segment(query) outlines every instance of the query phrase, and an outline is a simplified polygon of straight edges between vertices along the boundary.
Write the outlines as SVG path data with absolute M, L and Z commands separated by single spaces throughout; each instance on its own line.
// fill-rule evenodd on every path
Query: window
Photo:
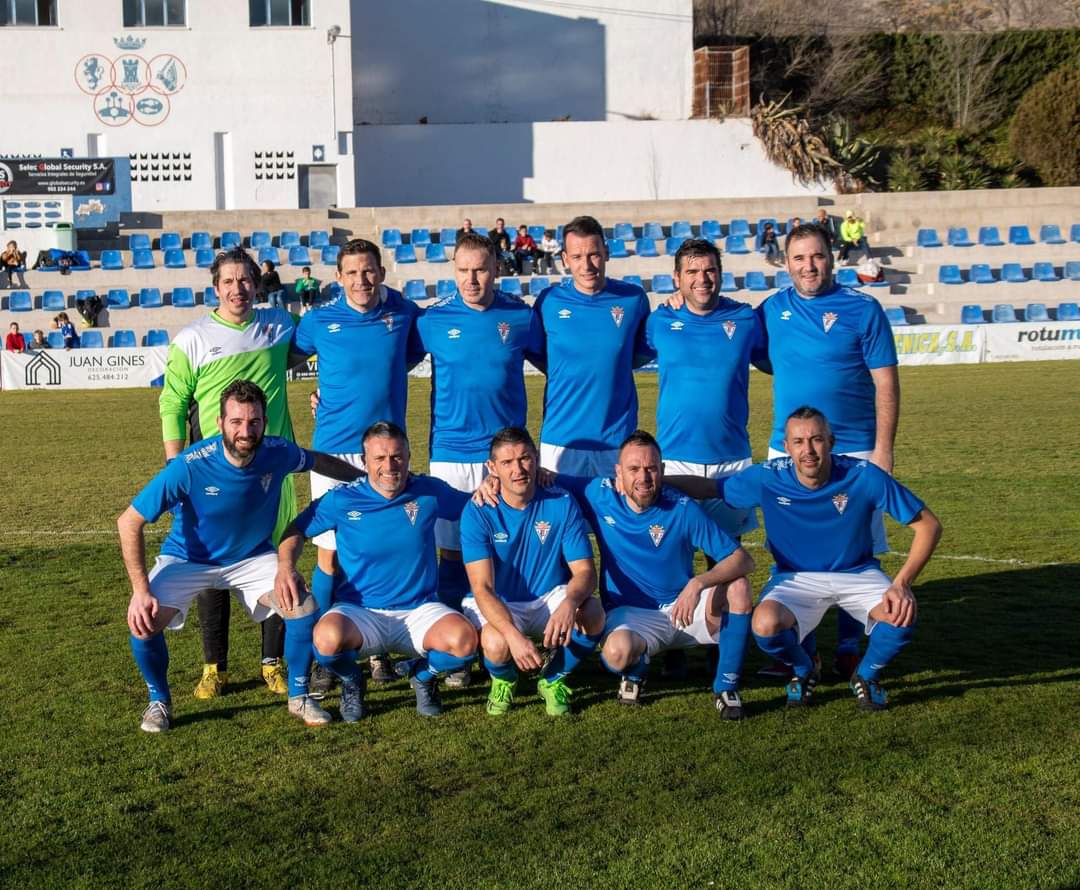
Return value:
M 5 26 L 13 25 L 24 26 L 46 26 L 55 27 L 57 23 L 56 12 L 56 0 L 0 0 L 0 25 Z
M 181 27 L 186 26 L 185 0 L 123 0 L 123 26 L 127 28 L 177 26 Z
M 287 27 L 306 27 L 310 25 L 310 0 L 249 0 L 250 20 L 251 27 L 264 26 Z

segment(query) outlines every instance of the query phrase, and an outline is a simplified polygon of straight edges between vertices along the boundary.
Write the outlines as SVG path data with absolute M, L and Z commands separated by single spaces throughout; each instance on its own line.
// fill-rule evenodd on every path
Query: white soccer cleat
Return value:
M 332 715 L 324 709 L 312 698 L 308 695 L 301 695 L 288 698 L 288 710 L 290 714 L 300 719 L 308 726 L 320 726 L 332 722 Z
M 142 714 L 140 727 L 142 731 L 150 733 L 159 733 L 169 730 L 171 726 L 171 709 L 168 703 L 154 700 L 150 702 Z

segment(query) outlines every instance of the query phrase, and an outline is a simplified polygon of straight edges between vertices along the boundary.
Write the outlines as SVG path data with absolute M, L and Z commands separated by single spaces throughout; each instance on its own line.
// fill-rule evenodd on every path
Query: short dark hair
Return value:
M 681 272 L 684 259 L 695 257 L 712 257 L 716 262 L 718 270 L 722 270 L 722 263 L 719 250 L 712 242 L 704 239 L 688 239 L 682 243 L 676 252 L 674 260 L 675 272 Z
M 827 418 L 823 412 L 815 407 L 807 405 L 804 405 L 797 408 L 789 414 L 785 421 L 784 427 L 786 432 L 787 423 L 793 420 L 811 420 L 820 419 L 824 424 L 831 436 L 832 432 L 831 427 Z
M 348 255 L 358 255 L 367 254 L 371 255 L 378 266 L 382 267 L 381 253 L 379 247 L 374 243 L 365 239 L 352 239 L 344 245 L 338 255 L 337 264 L 338 271 L 342 271 L 344 257 Z
M 270 271 L 273 271 L 275 269 L 275 265 L 273 261 L 268 259 L 263 261 L 263 265 L 269 266 Z
M 659 444 L 654 436 L 650 433 L 644 430 L 638 429 L 633 432 L 622 441 L 619 446 L 620 455 L 623 450 L 630 446 L 652 447 L 656 450 L 658 454 L 662 454 Z
M 267 400 L 264 391 L 256 384 L 250 380 L 236 379 L 221 392 L 219 407 L 219 413 L 221 417 L 225 417 L 225 408 L 227 401 L 232 400 L 242 404 L 250 404 L 259 403 L 265 419 L 267 408 Z
M 485 252 L 491 257 L 495 257 L 495 246 L 490 238 L 473 231 L 469 231 L 461 235 L 457 240 L 455 246 L 455 251 L 460 250 L 477 250 Z
M 210 268 L 213 286 L 216 287 L 219 281 L 221 266 L 229 264 L 242 264 L 253 283 L 257 283 L 261 275 L 260 267 L 247 251 L 240 247 L 236 247 L 222 252 L 216 256 Z
M 526 429 L 518 427 L 507 427 L 498 431 L 492 439 L 489 451 L 489 457 L 493 458 L 496 450 L 503 445 L 525 445 L 537 454 L 537 448 L 533 439 Z
M 812 237 L 820 239 L 826 251 L 831 253 L 829 235 L 821 226 L 815 223 L 804 223 L 793 227 L 787 234 L 785 240 L 785 253 L 793 240 Z
M 563 244 L 565 244 L 568 235 L 573 234 L 579 237 L 598 237 L 604 242 L 604 235 L 603 228 L 597 219 L 591 216 L 584 215 L 576 217 L 564 226 L 563 231 Z
M 362 443 L 365 445 L 370 438 L 380 437 L 385 438 L 396 438 L 402 440 L 408 447 L 409 441 L 407 435 L 401 427 L 390 421 L 377 421 L 369 426 L 365 431 L 362 438 Z

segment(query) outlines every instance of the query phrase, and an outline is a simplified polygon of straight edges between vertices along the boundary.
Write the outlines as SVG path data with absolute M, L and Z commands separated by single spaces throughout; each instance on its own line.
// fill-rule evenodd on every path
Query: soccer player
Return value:
M 298 597 L 304 582 L 295 569 L 306 538 L 331 529 L 336 530 L 337 553 L 344 578 L 335 591 L 334 606 L 320 618 L 313 632 L 317 660 L 342 680 L 340 710 L 343 721 L 356 723 L 364 714 L 365 679 L 355 657 L 397 651 L 418 657 L 411 665 L 410 682 L 416 693 L 417 711 L 425 717 L 443 713 L 437 683 L 440 675 L 467 668 L 476 653 L 477 635 L 471 624 L 459 613 L 438 601 L 434 530 L 436 518 L 458 518 L 469 497 L 438 479 L 409 474 L 409 444 L 403 429 L 390 422 L 376 422 L 363 435 L 363 461 L 368 477 L 351 485 L 334 488 L 313 503 L 284 531 L 279 547 L 278 589 L 283 599 Z
M 644 326 L 651 307 L 641 287 L 606 277 L 607 249 L 602 227 L 593 217 L 577 217 L 564 227 L 563 262 L 574 280 L 570 286 L 556 285 L 542 292 L 534 306 L 542 321 L 545 338 L 544 369 L 547 375 L 540 449 L 541 464 L 549 470 L 586 477 L 611 475 L 618 456 L 619 445 L 637 426 L 637 394 L 632 372 L 635 366 L 645 363 Z
M 559 487 L 537 488 L 538 452 L 527 430 L 513 427 L 501 430 L 491 439 L 488 467 L 500 484 L 497 505 L 484 507 L 469 502 L 461 517 L 461 536 L 464 558 L 473 593 L 463 601 L 463 612 L 480 631 L 485 666 L 492 678 L 486 713 L 497 717 L 508 712 L 517 689 L 519 670 L 541 672 L 538 689 L 550 717 L 569 714 L 571 691 L 564 681 L 568 674 L 595 649 L 604 627 L 604 613 L 595 597 L 596 575 L 587 527 L 573 496 Z M 545 660 L 530 637 L 539 638 L 550 656 Z
M 267 397 L 267 434 L 293 440 L 293 432 L 287 404 L 286 385 L 293 317 L 282 308 L 255 307 L 254 303 L 261 271 L 246 251 L 238 248 L 218 254 L 210 270 L 219 305 L 215 310 L 182 329 L 169 347 L 163 387 L 159 402 L 166 462 L 178 456 L 184 447 L 186 423 L 190 422 L 190 445 L 202 440 L 205 430 L 214 431 L 221 393 L 233 380 L 246 379 L 258 385 Z M 227 682 L 228 638 L 230 598 L 227 590 L 206 590 L 197 599 L 204 657 L 203 675 L 194 692 L 196 698 L 207 699 L 219 694 Z M 284 630 L 280 617 L 273 613 L 262 622 L 262 678 L 273 692 L 284 695 L 288 690 L 281 666 Z M 275 537 L 297 513 L 292 477 L 283 479 Z
M 150 701 L 142 716 L 141 729 L 151 733 L 170 729 L 171 695 L 167 679 L 168 653 L 162 629 L 183 627 L 191 600 L 204 588 L 232 590 L 255 621 L 263 621 L 272 611 L 285 618 L 285 649 L 289 671 L 288 711 L 311 726 L 329 722 L 330 716 L 306 695 L 312 659 L 311 633 L 315 622 L 313 601 L 297 595 L 273 596 L 278 564 L 271 539 L 278 513 L 282 485 L 290 474 L 313 468 L 344 481 L 355 479 L 360 471 L 330 456 L 302 449 L 284 437 L 264 437 L 267 421 L 267 396 L 250 381 L 236 380 L 224 389 L 219 399 L 218 436 L 199 441 L 174 459 L 137 495 L 118 521 L 121 550 L 133 590 L 127 614 L 132 652 L 149 689 Z M 144 527 L 175 507 L 173 526 L 150 573 L 146 572 Z
M 596 536 L 601 556 L 601 599 L 607 613 L 601 659 L 607 668 L 621 677 L 617 701 L 639 706 L 650 659 L 663 650 L 719 643 L 719 659 L 713 686 L 713 703 L 721 719 L 736 720 L 744 717 L 738 682 L 749 633 L 752 597 L 748 576 L 755 566 L 752 559 L 694 500 L 664 486 L 660 446 L 648 432 L 634 431 L 621 445 L 614 478 L 585 479 L 558 474 L 556 484 L 573 490 Z M 698 549 L 716 561 L 706 572 L 695 574 L 692 566 Z

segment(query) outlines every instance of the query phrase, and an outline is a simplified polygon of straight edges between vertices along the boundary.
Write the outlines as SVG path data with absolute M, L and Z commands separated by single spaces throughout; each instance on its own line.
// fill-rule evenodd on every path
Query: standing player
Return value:
M 605 277 L 607 250 L 602 227 L 593 217 L 577 217 L 564 227 L 563 261 L 573 278 L 572 286 L 557 285 L 545 290 L 534 304 L 544 329 L 546 382 L 540 456 L 544 468 L 583 477 L 610 475 L 618 458 L 619 445 L 637 426 L 637 395 L 632 368 L 645 362 L 644 327 L 651 306 L 641 287 Z
M 279 547 L 278 589 L 283 599 L 298 597 L 304 582 L 295 569 L 305 538 L 335 529 L 338 557 L 344 577 L 335 592 L 335 605 L 319 619 L 314 631 L 315 657 L 342 680 L 341 715 L 345 722 L 355 722 L 364 715 L 364 677 L 355 657 L 394 651 L 418 657 L 411 665 L 410 682 L 416 692 L 417 710 L 423 717 L 442 714 L 437 679 L 449 671 L 465 670 L 476 653 L 477 637 L 472 625 L 461 615 L 438 601 L 434 531 L 436 518 L 458 518 L 468 498 L 437 478 L 409 475 L 409 444 L 403 429 L 389 422 L 376 422 L 363 436 L 363 461 L 368 477 L 351 485 L 336 487 L 311 504 L 284 533 Z
M 184 447 L 186 422 L 190 421 L 190 443 L 202 440 L 204 430 L 214 430 L 222 391 L 235 379 L 252 380 L 266 395 L 267 434 L 293 440 L 293 433 L 287 403 L 286 384 L 293 319 L 284 309 L 253 306 L 260 276 L 258 265 L 244 250 L 238 248 L 218 254 L 210 270 L 219 305 L 214 311 L 181 329 L 169 348 L 162 392 L 159 401 L 166 461 L 172 461 Z M 194 692 L 196 698 L 206 699 L 219 695 L 227 680 L 228 636 L 230 598 L 227 590 L 206 590 L 197 598 L 204 656 L 203 675 Z M 262 621 L 262 677 L 273 693 L 284 694 L 288 691 L 281 667 L 284 627 L 276 613 Z M 288 475 L 283 481 L 275 537 L 296 514 L 293 480 Z
M 259 622 L 273 611 L 285 619 L 285 646 L 289 670 L 288 711 L 312 726 L 327 723 L 331 717 L 306 695 L 312 659 L 312 629 L 315 622 L 314 603 L 299 596 L 273 597 L 277 563 L 271 538 L 279 510 L 281 487 L 290 474 L 313 468 L 347 482 L 357 477 L 357 470 L 327 455 L 303 450 L 286 438 L 272 436 L 265 439 L 267 399 L 261 389 L 249 381 L 236 380 L 226 387 L 219 398 L 218 436 L 202 440 L 177 456 L 139 493 L 118 521 L 121 549 L 133 590 L 127 613 L 132 652 L 148 686 L 150 701 L 142 716 L 141 729 L 151 733 L 169 729 L 171 722 L 171 695 L 167 679 L 168 652 L 161 630 L 182 627 L 192 598 L 205 588 L 234 591 L 250 615 Z M 175 508 L 174 522 L 151 572 L 146 572 L 144 526 Z
M 593 595 L 596 577 L 588 528 L 574 499 L 560 487 L 537 488 L 538 454 L 530 434 L 523 428 L 501 429 L 491 441 L 488 467 L 500 484 L 495 506 L 467 505 L 460 521 L 463 552 L 473 594 L 464 600 L 463 611 L 480 631 L 485 666 L 493 678 L 486 713 L 495 716 L 507 713 L 517 690 L 518 669 L 542 672 L 537 687 L 549 716 L 569 714 L 571 691 L 564 681 L 568 674 L 597 647 L 604 624 L 604 612 Z M 539 638 L 551 655 L 546 662 L 529 637 Z

